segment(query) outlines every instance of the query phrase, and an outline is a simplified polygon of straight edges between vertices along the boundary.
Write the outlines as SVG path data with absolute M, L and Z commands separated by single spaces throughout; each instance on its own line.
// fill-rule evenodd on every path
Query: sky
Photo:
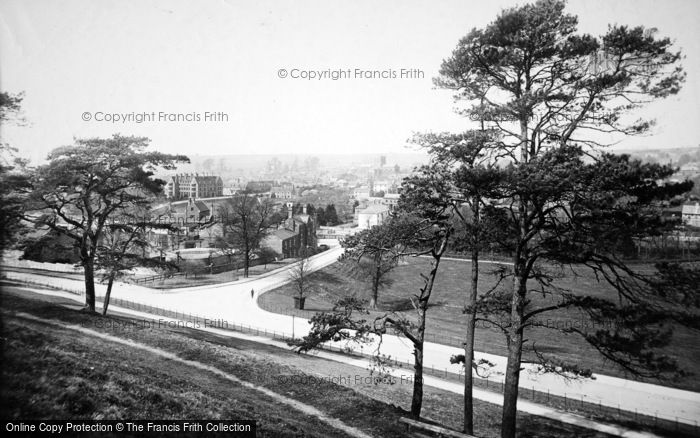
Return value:
M 0 2 L 0 89 L 11 93 L 24 92 L 24 125 L 5 124 L 2 129 L 3 140 L 19 149 L 21 155 L 38 162 L 53 148 L 71 143 L 73 138 L 106 137 L 116 133 L 150 137 L 155 150 L 192 155 L 300 153 L 306 154 L 389 153 L 411 152 L 407 142 L 414 132 L 461 131 L 470 127 L 469 122 L 455 114 L 451 92 L 432 87 L 441 62 L 471 28 L 487 26 L 503 8 L 518 4 L 512 1 L 436 0 L 361 1 L 221 0 L 180 1 L 4 0 Z M 700 2 L 693 0 L 569 0 L 567 11 L 579 16 L 579 31 L 600 35 L 612 23 L 658 27 L 658 35 L 671 37 L 686 56 L 682 63 L 688 75 L 684 89 L 677 95 L 646 108 L 640 115 L 656 118 L 657 124 L 651 136 L 623 139 L 618 147 L 679 147 L 700 145 L 700 40 L 697 25 L 700 20 Z M 386 77 L 365 77 L 364 71 L 378 71 Z

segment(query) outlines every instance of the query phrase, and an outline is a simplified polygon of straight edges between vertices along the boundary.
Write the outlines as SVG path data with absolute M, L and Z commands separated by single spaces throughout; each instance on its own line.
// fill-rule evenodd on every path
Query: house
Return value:
M 290 183 L 283 183 L 272 187 L 271 192 L 271 196 L 280 199 L 292 199 L 295 193 L 295 189 L 294 184 Z
M 400 198 L 399 194 L 388 193 L 381 197 L 371 197 L 362 203 L 366 206 L 377 204 L 384 205 L 388 207 L 391 212 L 398 203 Z
M 300 241 L 300 237 L 299 233 L 284 228 L 282 229 L 277 229 L 265 237 L 262 246 L 267 247 L 273 250 L 284 258 L 290 258 L 299 256 Z
M 211 210 L 204 202 L 195 200 L 193 198 L 189 198 L 184 215 L 187 223 L 191 223 L 196 222 L 201 222 L 207 219 L 211 214 Z
M 200 175 L 196 173 L 194 174 L 178 174 L 170 177 L 166 185 L 165 192 L 167 198 L 178 200 L 177 199 L 218 197 L 223 196 L 223 181 L 220 176 L 206 175 Z
M 287 204 L 288 213 L 288 217 L 279 224 L 278 228 L 270 233 L 262 242 L 262 246 L 270 248 L 279 254 L 284 258 L 299 257 L 305 249 L 315 250 L 317 246 L 316 227 L 317 221 L 315 217 L 307 213 L 306 207 L 303 207 L 302 213 L 296 215 L 292 214 L 293 206 L 292 202 Z
M 362 186 L 355 189 L 354 189 L 353 193 L 353 197 L 357 200 L 370 198 L 371 194 L 370 188 L 366 186 Z
M 700 203 L 696 202 L 693 204 L 684 204 L 682 207 L 681 216 L 684 223 L 690 226 L 696 227 L 700 227 Z
M 209 221 L 213 219 L 215 205 L 215 201 L 207 201 L 208 203 L 190 198 L 185 202 L 180 202 L 170 203 L 160 207 L 152 212 L 154 221 L 169 223 L 182 226 L 188 225 L 192 225 Z
M 172 203 L 154 212 L 152 220 L 164 224 L 170 224 L 171 228 L 156 228 L 148 231 L 148 241 L 157 248 L 164 249 L 178 249 L 182 246 L 189 248 L 210 246 L 214 238 L 211 229 L 207 236 L 209 240 L 199 235 L 204 227 L 213 223 L 214 202 L 211 200 L 211 207 L 202 201 L 191 198 L 185 203 Z
M 388 192 L 392 185 L 391 182 L 384 180 L 376 180 L 372 182 L 372 193 L 376 195 L 377 193 L 381 192 L 385 193 Z
M 368 229 L 378 225 L 381 225 L 389 215 L 390 211 L 388 205 L 377 204 L 373 204 L 358 212 L 358 229 Z
M 315 249 L 317 245 L 316 238 L 316 230 L 317 222 L 314 217 L 308 214 L 306 206 L 303 206 L 302 214 L 293 215 L 293 220 L 300 236 L 300 242 L 301 248 L 310 248 Z
M 396 193 L 386 193 L 384 197 L 384 204 L 389 206 L 391 210 L 392 209 L 397 205 L 400 199 L 400 194 Z
M 339 245 L 341 241 L 355 234 L 360 231 L 356 225 L 350 224 L 344 224 L 337 226 L 319 226 L 316 235 L 318 244 L 325 245 L 335 246 Z

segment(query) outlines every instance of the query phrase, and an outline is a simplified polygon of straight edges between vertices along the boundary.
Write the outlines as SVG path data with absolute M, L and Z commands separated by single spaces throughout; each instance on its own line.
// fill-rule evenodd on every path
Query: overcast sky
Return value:
M 414 131 L 464 130 L 469 123 L 454 114 L 451 93 L 431 87 L 442 59 L 450 55 L 458 40 L 472 28 L 486 26 L 502 8 L 516 4 L 510 1 L 281 1 L 101 1 L 3 0 L 0 4 L 0 85 L 3 91 L 25 92 L 24 111 L 27 127 L 3 126 L 3 138 L 33 160 L 43 159 L 52 148 L 70 143 L 73 137 L 107 136 L 117 133 L 149 136 L 158 150 L 189 154 L 216 154 L 406 152 L 406 141 Z M 651 137 L 626 139 L 620 146 L 694 146 L 700 144 L 700 40 L 699 36 L 700 2 L 693 0 L 657 1 L 571 0 L 567 11 L 579 15 L 579 30 L 599 35 L 612 23 L 658 27 L 659 35 L 672 37 L 687 56 L 683 63 L 689 77 L 682 93 L 647 109 L 644 115 L 656 117 L 658 125 Z M 369 79 L 350 78 L 314 80 L 297 78 L 304 70 L 319 71 L 334 70 L 394 70 L 396 77 Z M 191 122 L 164 121 L 159 113 L 189 117 Z M 133 118 L 125 123 L 107 121 L 113 112 Z M 420 70 L 411 77 L 400 78 L 401 69 Z M 155 121 L 135 122 L 142 114 L 155 115 Z M 207 112 L 213 113 L 212 120 L 204 120 Z

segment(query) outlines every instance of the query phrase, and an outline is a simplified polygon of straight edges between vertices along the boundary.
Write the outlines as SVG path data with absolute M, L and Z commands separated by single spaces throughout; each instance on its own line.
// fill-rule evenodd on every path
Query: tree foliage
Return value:
M 32 213 L 37 226 L 49 228 L 74 240 L 80 252 L 81 263 L 85 272 L 86 310 L 95 311 L 94 264 L 105 229 L 113 219 L 134 208 L 142 208 L 148 205 L 152 196 L 161 193 L 165 182 L 153 177 L 156 169 L 174 169 L 177 162 L 188 162 L 188 157 L 146 151 L 149 142 L 148 138 L 115 135 L 110 138 L 75 139 L 75 144 L 54 149 L 48 156 L 49 163 L 37 168 L 32 179 L 32 190 L 27 209 Z
M 540 0 L 534 3 L 507 9 L 483 29 L 474 29 L 461 39 L 450 57 L 444 60 L 435 85 L 453 90 L 463 114 L 498 132 L 499 143 L 493 145 L 494 153 L 511 163 L 504 185 L 507 214 L 497 216 L 507 232 L 496 237 L 512 252 L 512 268 L 503 270 L 504 280 L 510 280 L 510 289 L 498 288 L 480 301 L 501 312 L 508 344 L 508 355 L 502 427 L 502 437 L 514 438 L 519 375 L 525 331 L 532 316 L 571 305 L 598 310 L 610 304 L 597 303 L 590 297 L 576 297 L 556 286 L 549 264 L 587 264 L 624 295 L 637 298 L 644 283 L 617 256 L 621 236 L 659 232 L 656 216 L 647 214 L 649 204 L 683 188 L 657 185 L 657 179 L 668 176 L 667 169 L 648 167 L 587 149 L 609 143 L 620 136 L 648 133 L 654 121 L 629 118 L 631 112 L 649 101 L 678 93 L 686 75 L 678 64 L 681 57 L 668 38 L 656 38 L 654 29 L 614 25 L 600 38 L 577 33 L 577 18 L 564 12 L 565 2 L 556 0 Z M 637 365 L 655 367 L 654 360 L 639 360 L 653 347 L 660 345 L 662 333 L 644 346 L 643 340 L 652 336 L 652 328 L 641 336 L 618 333 L 614 336 L 587 336 L 604 354 L 615 358 L 614 345 L 624 348 L 622 339 L 636 342 L 637 347 L 627 346 L 621 360 L 633 369 Z M 551 302 L 534 309 L 533 293 L 541 293 Z M 661 369 L 668 369 L 669 364 L 658 358 Z M 589 154 L 592 165 L 582 159 Z
M 275 222 L 273 204 L 270 199 L 261 199 L 249 193 L 245 193 L 231 198 L 228 203 L 222 206 L 219 212 L 224 229 L 223 236 L 218 242 L 219 246 L 238 252 L 242 255 L 244 263 L 244 277 L 248 278 L 250 262 L 254 254 L 259 250 L 264 239 L 270 232 Z
M 305 298 L 308 294 L 314 291 L 317 286 L 316 282 L 311 277 L 312 272 L 312 267 L 306 250 L 302 250 L 302 254 L 298 261 L 290 268 L 288 277 L 295 292 L 299 299 Z
M 27 161 L 16 156 L 17 150 L 4 142 L 0 146 L 0 185 L 2 189 L 0 193 L 0 254 L 10 245 L 17 240 L 18 235 L 25 230 L 22 221 L 22 213 L 24 209 L 27 193 L 30 188 Z M 0 92 L 0 125 L 13 121 L 17 122 L 21 108 L 21 103 L 23 99 L 23 94 L 13 94 L 5 92 Z
M 677 63 L 681 58 L 680 52 L 672 51 L 672 41 L 667 38 L 654 38 L 655 30 L 641 27 L 610 26 L 607 33 L 599 38 L 577 32 L 577 17 L 564 13 L 565 2 L 556 0 L 541 0 L 534 3 L 503 11 L 496 20 L 483 29 L 474 29 L 461 39 L 450 57 L 443 61 L 436 85 L 456 91 L 455 99 L 475 103 L 464 109 L 464 114 L 476 120 L 485 120 L 502 134 L 505 147 L 514 157 L 517 149 L 527 155 L 536 156 L 542 148 L 572 141 L 594 145 L 601 144 L 591 133 L 641 134 L 651 129 L 652 121 L 626 119 L 621 116 L 655 98 L 661 98 L 678 93 L 686 75 Z
M 361 236 L 351 253 L 380 254 L 389 260 L 418 255 L 428 255 L 432 258 L 429 273 L 421 274 L 422 284 L 409 297 L 415 311 L 413 315 L 386 312 L 368 321 L 362 316 L 368 314 L 367 303 L 354 298 L 341 300 L 333 311 L 318 314 L 311 319 L 312 329 L 307 337 L 289 342 L 300 351 L 308 351 L 327 341 L 346 341 L 369 342 L 373 335 L 381 336 L 389 331 L 406 337 L 413 345 L 414 367 L 414 382 L 411 406 L 411 414 L 415 417 L 420 417 L 423 397 L 423 351 L 427 313 L 441 259 L 447 248 L 452 231 L 450 207 L 438 193 L 442 188 L 440 179 L 436 179 L 427 171 L 404 181 L 401 197 L 394 216 L 387 221 Z
M 336 208 L 334 204 L 328 204 L 324 211 L 324 215 L 325 221 L 328 226 L 335 226 L 340 224 L 341 222 L 336 211 Z
M 114 281 L 126 277 L 134 268 L 143 267 L 169 271 L 178 269 L 173 263 L 163 261 L 160 257 L 150 257 L 151 246 L 147 235 L 149 231 L 156 229 L 174 230 L 176 227 L 171 224 L 159 221 L 157 217 L 153 217 L 148 209 L 141 208 L 122 213 L 115 221 L 111 221 L 105 227 L 97 248 L 97 254 L 94 265 L 100 274 L 101 280 L 107 282 L 106 292 L 104 297 L 102 314 L 106 315 L 110 303 L 110 299 Z
M 397 242 L 391 241 L 392 237 L 382 227 L 374 227 L 347 237 L 342 241 L 342 245 L 346 250 L 341 257 L 340 261 L 348 273 L 350 277 L 362 282 L 368 283 L 371 295 L 369 305 L 373 309 L 377 309 L 378 304 L 379 290 L 392 284 L 389 274 L 397 266 L 399 261 L 394 248 L 388 248 L 389 245 Z
M 24 97 L 24 93 L 13 94 L 8 92 L 0 92 L 0 122 L 4 123 L 10 121 L 21 122 L 21 107 Z
M 536 293 L 548 299 L 546 304 L 535 304 L 534 300 L 526 299 L 523 303 L 523 315 L 517 329 L 522 330 L 529 326 L 532 318 L 548 311 L 570 307 L 580 309 L 597 322 L 614 319 L 614 335 L 600 330 L 597 335 L 579 333 L 609 358 L 623 365 L 631 372 L 641 375 L 658 377 L 662 372 L 680 372 L 668 358 L 656 356 L 653 349 L 663 345 L 660 341 L 667 337 L 660 321 L 669 321 L 688 309 L 652 292 L 653 284 L 659 284 L 656 275 L 644 276 L 628 266 L 621 252 L 621 243 L 662 232 L 669 225 L 660 219 L 659 210 L 652 201 L 670 198 L 689 189 L 687 183 L 660 183 L 674 172 L 672 168 L 655 164 L 644 164 L 627 156 L 604 154 L 594 162 L 584 163 L 582 148 L 568 146 L 550 150 L 525 164 L 509 167 L 507 185 L 510 199 L 508 220 L 504 223 L 512 239 L 508 246 L 526 247 L 520 251 L 522 275 L 534 285 L 527 283 L 525 293 Z M 574 294 L 557 286 L 551 266 L 569 265 L 574 269 L 588 268 L 617 292 L 618 296 L 601 299 Z M 519 216 L 519 202 L 527 198 L 529 205 L 524 217 Z M 619 342 L 619 354 L 614 351 L 612 341 Z M 659 324 L 641 321 L 652 316 Z M 504 276 L 512 277 L 513 272 L 505 272 Z M 502 309 L 506 314 L 511 311 L 507 307 Z
M 429 174 L 435 182 L 440 181 L 439 189 L 434 194 L 444 197 L 443 202 L 450 206 L 453 213 L 454 236 L 450 245 L 451 249 L 469 254 L 471 259 L 470 285 L 465 286 L 464 315 L 465 332 L 464 353 L 461 357 L 465 367 L 464 396 L 464 424 L 463 431 L 468 434 L 473 434 L 473 404 L 472 389 L 473 383 L 471 369 L 478 371 L 480 365 L 474 362 L 474 342 L 477 313 L 477 295 L 479 279 L 479 261 L 481 251 L 500 229 L 487 220 L 491 211 L 489 201 L 500 196 L 501 179 L 503 172 L 498 166 L 499 137 L 497 131 L 484 129 L 483 123 L 481 129 L 455 134 L 446 133 L 436 134 L 431 133 L 416 135 L 413 140 L 429 152 L 431 158 L 430 163 L 421 169 L 423 175 Z

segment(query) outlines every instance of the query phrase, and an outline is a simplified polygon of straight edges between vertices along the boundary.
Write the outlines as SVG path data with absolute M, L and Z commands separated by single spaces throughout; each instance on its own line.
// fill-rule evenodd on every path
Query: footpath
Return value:
M 171 290 L 156 290 L 134 285 L 119 283 L 114 286 L 111 296 L 120 300 L 220 321 L 263 331 L 299 337 L 308 333 L 310 326 L 307 319 L 268 312 L 259 307 L 257 301 L 258 296 L 289 281 L 288 272 L 292 264 L 256 277 L 229 283 Z M 557 375 L 540 373 L 534 365 L 523 364 L 520 381 L 521 388 L 540 392 L 675 422 L 696 426 L 700 415 L 700 393 L 602 375 L 594 375 L 595 379 L 569 380 Z M 81 281 L 23 272 L 4 271 L 6 278 L 73 292 L 66 295 L 81 302 L 84 288 Z M 461 352 L 460 348 L 425 342 L 424 364 L 426 368 L 458 374 L 464 371 L 462 365 L 450 363 L 450 357 Z M 384 335 L 379 352 L 403 363 L 412 363 L 412 345 L 406 338 L 390 335 Z M 503 383 L 506 357 L 478 352 L 475 360 L 485 359 L 496 365 L 489 377 L 490 382 Z M 313 271 L 335 263 L 343 248 L 332 248 L 311 258 L 309 264 Z M 362 353 L 373 353 L 378 347 L 377 343 L 368 345 L 335 345 L 336 349 L 346 348 Z M 482 399 L 494 403 L 501 403 L 501 396 L 494 398 L 495 393 L 483 391 Z M 98 298 L 104 295 L 104 285 L 96 285 Z M 442 381 L 456 386 L 454 392 L 462 392 L 461 385 L 452 382 Z M 524 411 L 529 402 L 521 401 L 518 407 Z M 431 384 L 433 377 L 426 377 L 426 384 Z

